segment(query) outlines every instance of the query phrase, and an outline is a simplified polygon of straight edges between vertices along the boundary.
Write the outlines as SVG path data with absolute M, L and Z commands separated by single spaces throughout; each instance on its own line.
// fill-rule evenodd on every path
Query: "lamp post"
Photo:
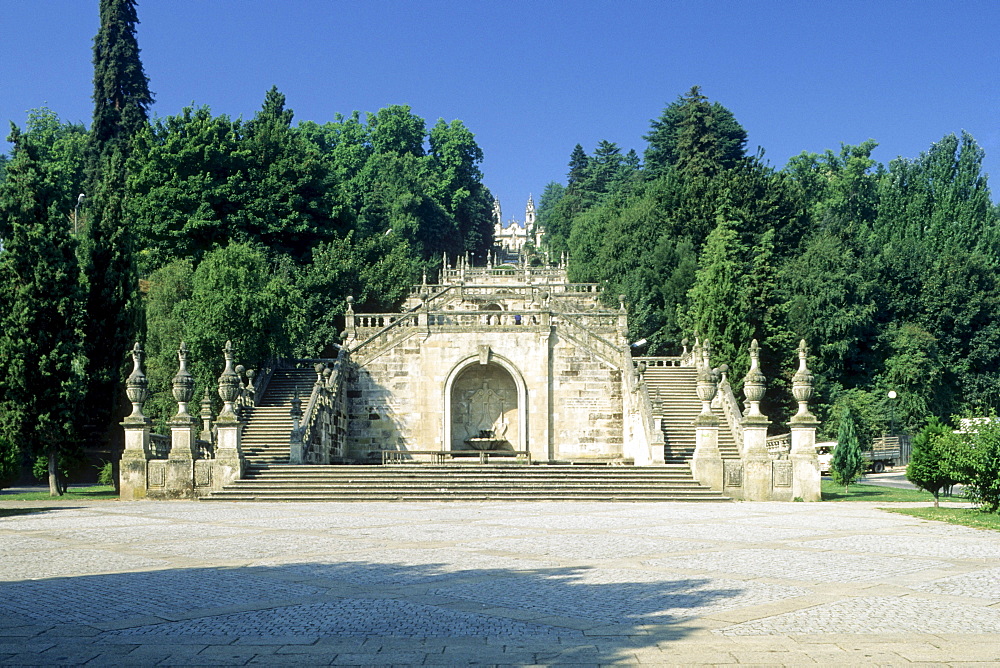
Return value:
M 895 431 L 894 416 L 895 400 L 898 396 L 895 390 L 891 390 L 887 392 L 887 396 L 890 401 L 890 435 L 894 435 Z
M 74 235 L 78 235 L 78 210 L 80 205 L 86 197 L 86 195 L 82 193 L 78 195 L 78 199 L 74 208 Z

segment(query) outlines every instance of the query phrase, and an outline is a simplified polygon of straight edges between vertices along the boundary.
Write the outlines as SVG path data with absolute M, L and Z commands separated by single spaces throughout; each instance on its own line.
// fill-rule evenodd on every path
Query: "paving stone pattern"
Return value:
M 0 665 L 537 665 L 728 664 L 803 665 L 1000 664 L 1000 534 L 938 524 L 883 512 L 868 504 L 672 504 L 520 503 L 229 504 L 84 502 L 57 509 L 53 503 L 0 501 L 0 507 L 22 512 L 0 519 Z

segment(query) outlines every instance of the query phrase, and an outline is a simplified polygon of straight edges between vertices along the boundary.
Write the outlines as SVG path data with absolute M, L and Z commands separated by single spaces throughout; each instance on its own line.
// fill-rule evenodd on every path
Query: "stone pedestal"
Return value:
M 817 421 L 811 420 L 797 421 L 793 419 L 790 425 L 791 439 L 791 451 L 789 456 L 792 466 L 792 493 L 794 498 L 800 498 L 805 501 L 821 501 L 821 478 L 818 461 L 815 449 Z
M 215 473 L 212 477 L 212 489 L 220 489 L 225 485 L 242 478 L 245 467 L 241 446 L 243 423 L 236 419 L 220 416 L 216 423 L 217 437 L 215 464 Z
M 303 441 L 303 433 L 299 430 L 293 430 L 290 440 L 290 451 L 289 464 L 305 464 L 305 445 Z
M 769 422 L 766 418 L 757 418 L 750 417 L 744 418 L 743 425 L 744 453 L 743 451 L 744 474 L 743 478 L 744 499 L 750 501 L 762 501 L 771 500 L 772 482 L 772 472 L 771 459 L 766 447 L 767 429 Z
M 125 445 L 120 464 L 120 499 L 125 500 L 136 500 L 146 498 L 147 492 L 147 463 L 150 458 L 150 421 L 145 418 L 127 418 L 121 424 L 125 432 Z
M 171 433 L 171 448 L 168 458 L 165 474 L 165 495 L 169 498 L 196 498 L 194 464 L 198 452 L 197 439 L 199 426 L 196 420 L 189 416 L 178 416 L 170 421 Z
M 707 486 L 716 491 L 723 491 L 723 461 L 718 446 L 718 440 L 719 428 L 717 419 L 712 416 L 700 416 L 696 421 L 696 447 L 691 462 L 691 466 L 693 477 L 702 484 Z

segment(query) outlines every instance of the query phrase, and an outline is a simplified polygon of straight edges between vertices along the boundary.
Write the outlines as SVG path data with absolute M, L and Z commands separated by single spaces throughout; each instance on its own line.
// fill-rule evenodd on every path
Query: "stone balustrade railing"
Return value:
M 766 447 L 770 456 L 774 459 L 786 459 L 790 453 L 791 447 L 791 433 L 767 437 L 766 442 Z
M 737 400 L 727 379 L 724 378 L 719 384 L 716 396 L 732 434 L 738 451 L 742 451 L 743 447 L 742 413 Z
M 171 448 L 171 438 L 169 435 L 155 434 L 149 434 L 150 446 L 150 457 L 153 459 L 167 459 Z
M 682 357 L 678 356 L 652 357 L 644 356 L 633 356 L 633 365 L 637 367 L 641 363 L 645 363 L 647 368 L 652 367 L 679 367 L 686 366 Z
M 344 380 L 345 358 L 341 357 L 334 361 L 330 365 L 317 361 L 315 368 L 317 376 L 305 409 L 301 416 L 301 423 L 292 431 L 290 463 L 328 463 L 344 455 L 346 432 L 346 416 L 343 387 Z

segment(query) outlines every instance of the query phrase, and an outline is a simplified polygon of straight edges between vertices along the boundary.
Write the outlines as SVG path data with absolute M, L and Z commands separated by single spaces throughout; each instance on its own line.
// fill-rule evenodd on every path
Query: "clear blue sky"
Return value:
M 549 180 L 564 180 L 569 153 L 577 142 L 590 152 L 602 138 L 642 152 L 650 119 L 694 84 L 731 110 L 748 131 L 751 151 L 760 145 L 776 167 L 802 151 L 819 151 L 872 138 L 881 144 L 874 157 L 885 163 L 897 156 L 915 157 L 946 134 L 967 129 L 987 151 L 985 170 L 993 174 L 994 201 L 1000 187 L 1000 1 L 723 2 L 719 1 L 540 2 L 267 0 L 145 0 L 138 5 L 141 55 L 156 101 L 152 112 L 165 117 L 190 104 L 210 106 L 214 112 L 251 118 L 271 85 L 279 86 L 298 120 L 329 121 L 336 112 L 373 111 L 390 104 L 408 104 L 431 124 L 439 117 L 464 120 L 484 151 L 485 182 L 501 200 L 505 218 L 521 217 L 529 191 L 537 198 Z M 27 109 L 47 104 L 65 120 L 89 122 L 91 111 L 91 44 L 98 27 L 98 0 L 3 0 L 0 4 L 0 120 L 24 124 Z

